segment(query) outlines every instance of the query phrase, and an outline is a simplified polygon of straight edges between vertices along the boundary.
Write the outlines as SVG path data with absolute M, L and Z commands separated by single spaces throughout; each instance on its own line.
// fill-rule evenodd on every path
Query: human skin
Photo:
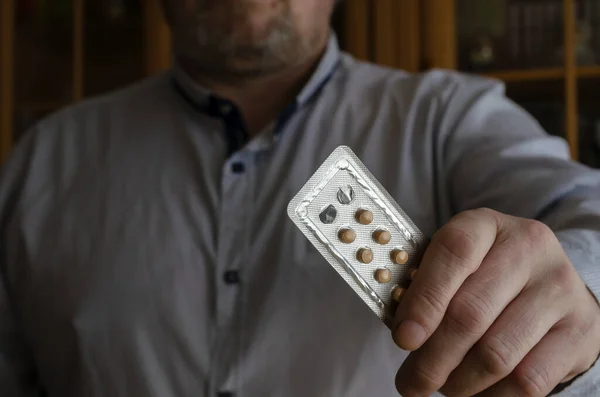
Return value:
M 460 213 L 437 232 L 426 251 L 419 269 L 397 310 L 393 332 L 394 341 L 402 348 L 412 352 L 399 370 L 396 379 L 396 386 L 404 397 L 428 396 L 439 389 L 448 396 L 546 396 L 560 383 L 565 382 L 589 369 L 600 353 L 600 307 L 579 276 L 552 230 L 541 222 L 510 216 L 488 209 L 479 209 Z

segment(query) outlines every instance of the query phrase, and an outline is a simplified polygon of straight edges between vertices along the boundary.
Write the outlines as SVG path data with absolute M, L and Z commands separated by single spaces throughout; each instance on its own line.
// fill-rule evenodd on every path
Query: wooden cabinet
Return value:
M 162 18 L 158 0 L 1 0 L 0 16 L 0 161 L 4 159 L 19 136 L 39 119 L 60 108 L 85 98 L 98 95 L 129 84 L 169 67 L 171 59 L 169 31 Z
M 343 0 L 334 23 L 343 49 L 362 59 L 415 72 L 435 68 L 450 69 L 492 77 L 505 82 L 508 95 L 533 115 L 548 132 L 565 137 L 570 144 L 572 157 L 594 166 L 600 166 L 600 0 Z
M 600 65 L 600 0 L 421 0 L 422 56 L 424 68 L 448 68 L 497 78 L 506 82 L 508 95 L 536 116 L 542 125 L 554 133 L 564 136 L 570 144 L 573 158 L 580 159 L 583 153 L 585 162 L 600 165 L 600 142 L 596 143 L 600 129 Z M 587 115 L 583 114 L 582 109 L 587 109 Z
M 571 146 L 573 158 L 600 162 L 600 0 L 344 0 L 337 6 L 333 21 L 342 49 L 361 59 L 413 72 L 434 68 L 455 69 L 497 78 L 506 82 L 508 95 L 533 114 L 550 133 L 564 136 Z M 41 117 L 67 104 L 123 86 L 169 67 L 171 61 L 169 32 L 162 18 L 158 0 L 2 0 L 0 12 L 0 161 L 4 159 L 19 134 Z
M 333 23 L 335 29 L 339 37 L 341 48 L 360 59 L 413 72 L 419 71 L 421 67 L 420 12 L 420 0 L 344 0 L 338 7 Z

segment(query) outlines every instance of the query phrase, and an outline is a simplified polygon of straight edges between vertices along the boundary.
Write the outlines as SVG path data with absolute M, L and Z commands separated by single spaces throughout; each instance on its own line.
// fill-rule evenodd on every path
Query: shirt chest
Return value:
M 282 367 L 311 362 L 306 346 L 316 346 L 325 339 L 331 342 L 326 368 L 333 368 L 357 340 L 367 343 L 370 334 L 364 329 L 380 329 L 381 325 L 289 220 L 286 213 L 288 202 L 336 146 L 349 144 L 425 233 L 435 227 L 435 217 L 431 217 L 435 187 L 432 178 L 418 183 L 417 179 L 428 173 L 427 167 L 384 147 L 386 130 L 363 131 L 362 122 L 348 133 L 332 119 L 323 124 L 319 115 L 293 120 L 277 141 L 248 147 L 228 157 L 217 123 L 206 129 L 196 124 L 180 129 L 174 125 L 163 126 L 167 133 L 142 142 L 132 141 L 96 158 L 83 158 L 77 170 L 18 214 L 13 229 L 21 240 L 14 254 L 24 256 L 18 267 L 10 269 L 9 277 L 18 292 L 19 309 L 40 361 L 45 362 L 49 372 L 62 370 L 51 364 L 55 356 L 70 352 L 90 371 L 111 371 L 105 364 L 117 356 L 126 359 L 147 357 L 179 367 L 175 373 L 209 373 L 216 383 L 227 384 L 229 377 L 241 376 L 235 366 L 244 351 L 247 357 L 264 357 L 273 346 L 289 350 L 291 334 L 296 336 L 289 363 L 278 360 Z M 129 374 L 105 373 L 100 377 L 141 384 L 148 373 L 142 368 Z M 345 327 L 348 337 L 340 340 L 336 335 L 340 326 Z M 48 373 L 51 378 L 60 379 L 61 373 Z M 48 332 L 38 332 L 42 322 Z
M 350 144 L 405 210 L 426 234 L 435 228 L 433 213 L 435 189 L 432 180 L 416 181 L 425 172 L 414 163 L 397 157 L 398 150 L 382 151 L 375 135 L 369 145 L 360 146 L 360 132 L 317 139 L 327 135 L 310 123 L 292 126 L 279 141 L 238 152 L 227 158 L 222 148 L 205 138 L 209 131 L 188 131 L 195 144 L 177 143 L 163 144 L 160 156 L 152 156 L 147 145 L 112 154 L 108 161 L 98 165 L 83 164 L 63 190 L 51 191 L 19 216 L 22 237 L 22 249 L 28 259 L 26 277 L 15 269 L 15 281 L 24 283 L 22 291 L 32 291 L 31 297 L 43 296 L 45 291 L 70 291 L 61 310 L 76 310 L 69 304 L 95 292 L 100 296 L 110 291 L 112 295 L 126 294 L 130 297 L 152 295 L 156 297 L 165 289 L 169 295 L 179 286 L 195 285 L 211 293 L 232 271 L 249 281 L 270 274 L 280 274 L 280 267 L 289 262 L 321 261 L 314 250 L 286 216 L 286 208 L 290 199 L 318 167 L 331 150 L 340 144 Z M 40 304 L 61 306 L 58 298 Z

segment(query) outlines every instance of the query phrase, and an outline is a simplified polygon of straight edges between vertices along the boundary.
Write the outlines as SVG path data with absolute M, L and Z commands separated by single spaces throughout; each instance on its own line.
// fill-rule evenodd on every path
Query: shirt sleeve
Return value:
M 546 134 L 536 120 L 505 96 L 503 85 L 493 81 L 463 76 L 454 81 L 440 125 L 442 175 L 453 213 L 480 207 L 488 207 L 507 214 L 541 220 L 553 229 L 565 251 L 592 293 L 600 302 L 600 172 L 570 160 L 568 146 L 563 139 Z M 557 395 L 568 397 L 596 396 L 600 394 L 600 362 Z
M 0 286 L 0 388 L 2 395 L 18 397 L 33 396 L 38 396 L 39 391 L 36 384 L 36 378 L 32 363 L 29 358 L 29 353 L 21 338 L 15 318 L 4 286 Z
M 15 236 L 7 232 L 8 228 L 14 217 L 20 197 L 20 191 L 26 177 L 28 154 L 25 143 L 13 153 L 8 162 L 4 165 L 0 179 L 0 395 L 15 397 L 37 397 L 42 394 L 38 384 L 35 367 L 30 350 L 26 344 L 15 306 L 15 302 L 9 281 L 11 270 L 19 266 L 17 256 L 14 249 Z

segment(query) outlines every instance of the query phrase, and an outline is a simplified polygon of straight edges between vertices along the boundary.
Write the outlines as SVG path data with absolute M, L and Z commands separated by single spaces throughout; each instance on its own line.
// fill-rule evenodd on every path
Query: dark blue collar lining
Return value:
M 228 157 L 243 147 L 249 140 L 249 135 L 246 126 L 240 113 L 235 105 L 228 100 L 217 98 L 216 96 L 210 95 L 206 104 L 202 105 L 193 99 L 186 90 L 182 87 L 177 79 L 172 78 L 171 82 L 174 88 L 191 107 L 197 112 L 203 114 L 207 114 L 212 117 L 220 119 L 223 124 L 227 136 L 228 146 Z M 227 106 L 230 110 L 228 114 L 224 114 L 222 110 L 222 106 Z
M 306 104 L 320 92 L 330 80 L 333 76 L 339 65 L 339 60 L 334 64 L 329 73 L 315 88 L 307 98 L 301 103 L 297 100 L 288 105 L 280 115 L 277 120 L 274 132 L 275 135 L 279 135 L 282 131 L 286 124 L 291 118 L 297 110 Z
M 205 113 L 213 117 L 219 118 L 223 122 L 226 132 L 229 145 L 229 155 L 242 148 L 249 140 L 248 131 L 241 114 L 237 108 L 232 102 L 212 95 L 208 91 L 204 92 L 201 87 L 194 87 L 193 82 L 176 63 L 171 79 L 172 85 L 185 101 L 198 113 Z M 331 31 L 331 36 L 325 53 L 313 75 L 294 101 L 285 108 L 275 122 L 274 136 L 281 134 L 287 122 L 291 119 L 298 109 L 305 105 L 320 92 L 333 76 L 340 63 L 340 51 L 335 33 Z M 229 108 L 227 113 L 222 112 L 223 107 Z

